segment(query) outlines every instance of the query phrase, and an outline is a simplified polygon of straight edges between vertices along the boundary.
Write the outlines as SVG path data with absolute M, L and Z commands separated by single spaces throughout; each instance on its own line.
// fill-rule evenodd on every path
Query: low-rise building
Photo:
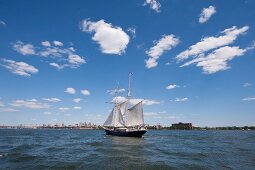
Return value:
M 180 123 L 172 124 L 172 129 L 180 129 L 187 130 L 191 130 L 193 126 L 192 127 L 192 123 L 186 123 L 178 122 Z

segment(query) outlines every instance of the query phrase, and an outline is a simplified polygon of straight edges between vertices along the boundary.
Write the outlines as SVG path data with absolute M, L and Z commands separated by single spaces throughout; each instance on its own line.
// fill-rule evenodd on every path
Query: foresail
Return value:
M 113 109 L 105 122 L 104 122 L 103 126 L 113 126 L 112 121 L 113 123 L 113 117 L 114 109 Z
M 124 126 L 123 116 L 122 115 L 121 111 L 119 107 L 115 107 L 114 118 L 114 122 L 113 120 L 114 127 L 120 127 Z
M 124 126 L 123 116 L 122 116 L 120 108 L 117 106 L 116 108 L 115 106 L 111 113 L 108 117 L 103 126 L 109 126 L 116 127 L 120 127 Z
M 122 115 L 124 115 L 126 111 L 127 101 L 125 101 L 120 104 L 119 105 L 120 110 Z
M 144 123 L 143 113 L 142 102 L 140 102 L 134 106 L 126 111 L 125 118 L 125 125 L 128 126 L 132 126 L 143 125 Z

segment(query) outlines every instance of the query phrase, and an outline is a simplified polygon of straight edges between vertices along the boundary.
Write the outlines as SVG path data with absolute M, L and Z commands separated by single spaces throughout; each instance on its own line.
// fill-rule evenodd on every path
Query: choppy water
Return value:
M 104 135 L 104 131 L 96 130 L 17 130 L 11 129 L 7 130 L 2 129 L 0 132 L 0 169 L 255 169 L 255 131 L 169 131 L 165 130 L 159 131 L 150 131 L 142 138 L 109 137 Z

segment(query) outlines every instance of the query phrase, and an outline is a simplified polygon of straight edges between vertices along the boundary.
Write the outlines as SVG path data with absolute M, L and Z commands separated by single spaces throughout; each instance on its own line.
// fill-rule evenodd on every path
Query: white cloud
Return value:
M 160 104 L 160 102 L 155 100 L 144 99 L 143 102 L 143 104 L 148 106 L 158 104 Z
M 0 108 L 0 112 L 2 113 L 9 112 L 15 112 L 20 111 L 12 108 Z
M 11 60 L 4 59 L 1 61 L 5 61 L 3 62 L 6 63 L 1 65 L 6 68 L 12 72 L 12 73 L 23 76 L 28 77 L 30 77 L 32 73 L 33 74 L 39 73 L 38 72 L 39 70 L 33 66 L 28 64 L 24 62 L 18 62 Z
M 49 41 L 43 41 L 41 44 L 41 45 L 46 47 L 50 47 L 51 45 Z
M 143 104 L 147 106 L 158 104 L 160 104 L 160 102 L 155 100 L 145 99 L 131 99 L 129 100 L 130 104 L 134 105 L 142 101 L 143 101 Z M 116 102 L 116 100 L 118 104 L 119 103 L 123 102 L 127 100 L 125 97 L 121 96 L 116 96 L 118 97 L 114 97 L 112 100 L 112 102 Z
M 61 107 L 58 109 L 62 112 L 64 112 L 70 109 L 70 108 L 65 107 Z
M 76 98 L 72 100 L 76 103 L 78 103 L 82 100 L 80 98 Z
M 157 3 L 157 0 L 145 0 L 144 5 L 150 5 L 150 8 L 156 12 L 159 13 L 160 11 L 161 5 L 158 1 Z
M 56 46 L 63 46 L 63 43 L 59 41 L 55 41 L 57 40 L 53 41 L 53 44 Z
M 132 34 L 132 38 L 135 38 L 136 36 L 136 28 L 135 28 L 130 27 L 126 30 Z
M 170 35 L 163 35 L 161 39 L 153 44 L 155 44 L 155 46 L 151 47 L 146 53 L 150 58 L 144 62 L 146 62 L 146 67 L 148 68 L 152 68 L 157 66 L 157 59 L 165 52 L 171 49 L 179 44 L 180 40 L 177 38 L 172 34 Z
M 199 23 L 204 23 L 209 20 L 212 15 L 216 13 L 216 8 L 214 6 L 210 6 L 207 8 L 203 8 L 203 10 L 201 12 L 199 20 Z
M 246 97 L 241 100 L 245 101 L 251 101 L 255 100 L 255 96 L 249 96 L 251 97 Z
M 115 98 L 114 96 L 111 102 L 116 103 L 114 102 L 121 103 L 127 100 L 125 97 L 121 96 L 116 96 Z
M 214 51 L 206 56 L 202 55 L 200 55 L 196 58 L 182 65 L 181 67 L 188 66 L 192 64 L 196 64 L 197 67 L 202 67 L 204 73 L 207 74 L 212 74 L 217 72 L 220 71 L 226 70 L 230 68 L 230 66 L 228 66 L 228 61 L 229 61 L 238 56 L 243 56 L 246 51 L 246 49 L 241 49 L 238 47 L 233 47 L 226 46 L 219 48 Z
M 78 55 L 69 55 L 68 58 L 68 62 L 75 65 L 80 65 L 86 63 L 85 60 Z
M 91 33 L 94 32 L 92 39 L 93 40 L 99 44 L 101 49 L 102 53 L 111 54 L 116 54 L 120 55 L 125 52 L 125 50 L 129 42 L 129 36 L 123 31 L 121 27 L 114 26 L 110 23 L 107 23 L 103 20 L 99 20 L 101 21 L 94 22 L 87 20 L 83 20 L 81 25 L 82 29 L 83 32 L 87 32 Z
M 159 114 L 156 112 L 144 112 L 144 115 L 147 116 L 157 116 Z
M 250 28 L 247 26 L 245 26 L 239 29 L 235 26 L 232 27 L 225 30 L 221 32 L 223 35 L 216 37 L 208 37 L 202 38 L 200 42 L 196 43 L 196 44 L 191 46 L 186 50 L 177 55 L 176 59 L 179 61 L 184 60 L 190 57 L 191 56 L 196 56 L 203 53 L 216 48 L 231 44 L 234 42 L 239 35 L 246 33 L 246 31 Z
M 172 89 L 180 87 L 179 85 L 174 84 L 170 84 L 165 88 L 168 90 L 172 90 Z
M 125 92 L 125 89 L 123 88 L 121 89 L 107 90 L 107 94 L 108 93 L 112 95 L 115 95 L 115 93 L 121 93 Z
M 64 67 L 56 63 L 51 63 L 48 65 L 50 65 L 58 69 L 62 69 Z
M 63 47 L 63 43 L 59 41 L 53 41 L 52 44 L 48 41 L 45 41 L 41 42 L 41 46 L 34 47 L 34 45 L 30 44 L 26 44 L 20 41 L 16 41 L 18 42 L 11 44 L 13 45 L 13 49 L 23 55 L 35 55 L 45 57 L 49 57 L 53 59 L 58 61 L 60 63 L 52 62 L 51 61 L 50 65 L 58 69 L 62 69 L 67 67 L 72 68 L 77 68 L 86 63 L 85 59 L 74 53 L 77 51 L 72 47 Z M 52 46 L 53 43 L 56 46 Z
M 4 107 L 6 105 L 0 101 L 0 107 Z
M 70 87 L 68 89 L 67 87 L 65 92 L 71 94 L 75 94 L 76 92 L 76 90 L 74 88 Z
M 245 83 L 244 82 L 243 87 L 248 87 L 253 85 L 250 83 Z
M 43 114 L 47 115 L 51 115 L 53 113 L 49 112 L 43 112 Z
M 77 110 L 81 110 L 83 108 L 79 106 L 74 106 L 73 109 Z
M 6 26 L 6 23 L 4 21 L 0 20 L 0 25 Z
M 84 89 L 85 90 L 81 90 L 81 93 L 86 96 L 90 95 L 90 92 L 88 90 Z
M 51 102 L 59 102 L 62 101 L 58 98 L 43 98 L 43 100 Z
M 39 102 L 36 100 L 14 100 L 10 105 L 17 107 L 24 107 L 32 109 L 41 109 L 48 108 L 51 107 L 47 104 L 49 103 L 43 103 Z
M 177 98 L 173 101 L 178 102 L 183 102 L 188 101 L 188 98 L 186 97 L 184 98 Z
M 157 63 L 156 59 L 152 58 L 147 59 L 149 60 L 145 60 L 146 67 L 149 69 L 157 66 L 158 65 L 158 61 Z
M 23 55 L 36 55 L 35 48 L 32 44 L 24 44 L 23 42 L 19 41 L 17 41 L 17 42 L 13 44 L 13 49 L 18 52 L 22 54 Z

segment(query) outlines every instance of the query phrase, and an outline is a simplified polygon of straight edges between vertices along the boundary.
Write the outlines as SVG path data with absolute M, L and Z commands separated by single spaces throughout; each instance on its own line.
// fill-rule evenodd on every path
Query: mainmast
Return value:
M 128 93 L 127 96 L 129 100 L 131 97 L 131 80 L 132 72 L 129 73 L 128 87 Z

